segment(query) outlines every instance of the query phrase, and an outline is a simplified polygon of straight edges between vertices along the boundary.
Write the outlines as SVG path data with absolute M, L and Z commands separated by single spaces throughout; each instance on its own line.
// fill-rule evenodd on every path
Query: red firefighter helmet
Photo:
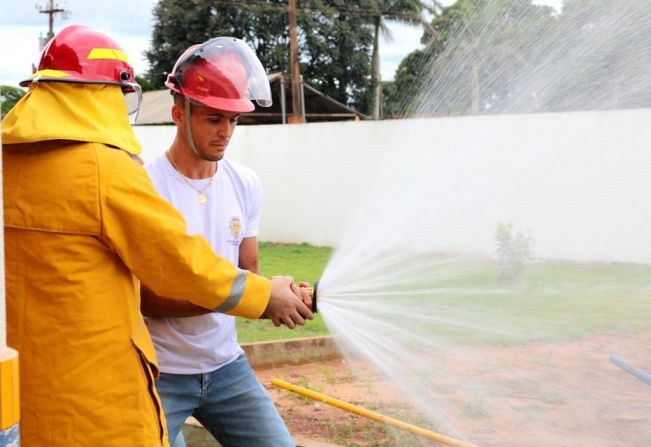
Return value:
M 124 93 L 136 91 L 138 87 L 135 81 L 134 71 L 126 55 L 114 40 L 103 34 L 81 25 L 72 25 L 63 29 L 53 38 L 49 41 L 43 50 L 37 71 L 28 79 L 21 82 L 20 86 L 26 86 L 33 82 L 64 82 L 113 84 L 120 85 Z
M 253 100 L 263 107 L 269 107 L 272 103 L 269 82 L 263 66 L 251 48 L 244 41 L 231 37 L 217 37 L 199 45 L 190 46 L 177 61 L 165 84 L 171 90 L 208 107 L 231 112 L 249 112 L 254 110 Z

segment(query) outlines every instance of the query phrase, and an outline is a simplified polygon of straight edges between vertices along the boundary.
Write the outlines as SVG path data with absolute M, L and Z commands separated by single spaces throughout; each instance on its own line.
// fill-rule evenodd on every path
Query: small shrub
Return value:
M 501 271 L 500 279 L 507 284 L 512 284 L 522 275 L 525 265 L 533 258 L 533 240 L 530 234 L 520 231 L 514 231 L 513 224 L 509 222 L 498 222 L 495 233 L 496 245 Z

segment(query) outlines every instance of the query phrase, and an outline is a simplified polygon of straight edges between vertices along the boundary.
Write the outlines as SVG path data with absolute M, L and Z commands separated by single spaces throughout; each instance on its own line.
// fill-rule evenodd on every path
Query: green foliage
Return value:
M 368 0 L 357 0 L 345 2 L 338 0 L 307 0 L 300 2 L 301 8 L 298 15 L 299 33 L 299 50 L 301 62 L 301 72 L 307 82 L 319 90 L 343 103 L 368 114 L 370 102 L 370 75 L 371 69 L 369 55 L 372 42 L 372 36 L 368 22 Z
M 412 53 L 404 60 L 396 74 L 393 90 L 386 100 L 385 106 L 394 116 L 415 115 L 459 115 L 649 107 L 651 103 L 648 72 L 651 66 L 651 33 L 649 27 L 651 16 L 648 0 L 625 0 L 618 2 L 607 0 L 565 0 L 561 15 L 549 6 L 534 5 L 532 0 L 459 0 L 435 16 L 421 40 L 425 48 Z
M 425 71 L 428 61 L 431 56 L 423 50 L 415 50 L 403 59 L 396 72 L 395 80 L 391 83 L 385 83 L 384 92 L 384 116 L 387 118 L 398 118 L 404 116 L 409 107 L 412 99 L 408 92 L 415 92 L 423 89 L 423 84 L 426 79 Z
M 177 59 L 188 46 L 219 36 L 232 36 L 242 39 L 252 46 L 268 72 L 286 71 L 291 72 L 289 65 L 289 39 L 287 2 L 282 0 L 263 0 L 237 4 L 204 0 L 161 0 L 155 7 L 153 13 L 155 21 L 151 48 L 145 53 L 151 65 L 147 77 L 160 89 Z M 340 0 L 306 0 L 300 2 L 297 15 L 300 65 L 304 81 L 343 103 L 364 111 L 368 103 L 370 64 L 368 56 L 372 42 L 372 36 L 366 12 L 368 0 L 357 0 L 344 2 Z
M 566 79 L 553 91 L 548 93 L 543 104 L 545 111 L 561 111 L 578 109 L 566 98 L 581 98 L 582 110 L 595 110 L 651 107 L 651 91 L 649 87 L 651 64 L 651 8 L 648 0 L 623 0 L 616 2 L 609 0 L 565 0 L 554 34 L 558 45 L 564 45 L 569 59 L 573 59 L 573 69 L 569 71 L 558 65 L 551 67 L 546 75 L 553 78 L 561 75 Z
M 12 86 L 2 85 L 0 88 L 0 92 L 1 114 L 4 115 L 9 112 L 20 99 L 24 96 L 26 92 L 24 89 Z
M 156 89 L 156 88 L 149 78 L 142 76 L 137 75 L 136 77 L 136 81 L 140 86 L 142 90 L 142 92 L 152 91 Z
M 271 71 L 277 71 L 280 67 L 287 69 L 287 47 L 289 39 L 286 20 L 287 12 L 281 1 L 275 0 L 252 2 L 246 6 L 227 4 L 205 0 L 163 0 L 158 2 L 153 11 L 155 21 L 151 48 L 145 53 L 151 66 L 148 76 L 157 87 L 162 87 L 167 75 L 172 69 L 176 60 L 190 45 L 201 43 L 218 36 L 233 36 L 247 41 L 256 51 L 264 66 Z M 282 47 L 284 51 L 277 51 L 278 47 Z
M 512 222 L 505 223 L 501 222 L 496 225 L 495 237 L 497 245 L 497 250 L 502 271 L 501 277 L 504 282 L 511 284 L 521 276 L 523 272 L 525 264 L 531 260 L 533 255 L 533 240 L 530 235 L 521 231 L 514 232 Z
M 445 8 L 432 20 L 429 32 L 424 34 L 422 40 L 427 46 L 397 73 L 396 80 L 403 97 L 420 96 L 416 101 L 402 102 L 403 110 L 409 113 L 421 112 L 438 115 L 453 115 L 485 112 L 496 113 L 501 110 L 501 103 L 510 100 L 511 74 L 531 65 L 538 54 L 535 42 L 549 32 L 555 21 L 552 7 L 533 5 L 531 0 L 496 0 L 489 2 L 478 0 L 459 0 L 451 6 Z M 438 88 L 426 95 L 417 95 L 432 82 L 446 88 Z
M 373 106 L 370 108 L 374 109 L 375 101 L 382 97 L 379 90 L 376 91 L 380 79 L 379 46 L 379 38 L 380 34 L 384 34 L 386 38 L 390 39 L 392 37 L 387 26 L 387 22 L 398 22 L 413 25 L 426 24 L 424 12 L 434 13 L 441 7 L 440 2 L 435 0 L 424 1 L 422 0 L 371 0 L 369 14 L 372 18 L 373 34 L 372 68 L 371 79 L 371 91 L 376 92 L 372 97 Z M 374 118 L 379 118 L 379 116 L 374 116 Z

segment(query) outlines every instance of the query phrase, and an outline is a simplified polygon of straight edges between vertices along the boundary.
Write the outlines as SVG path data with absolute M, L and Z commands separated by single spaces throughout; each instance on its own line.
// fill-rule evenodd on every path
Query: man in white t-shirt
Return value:
M 253 171 L 223 157 L 240 114 L 254 110 L 253 99 L 265 107 L 271 104 L 269 83 L 261 64 L 251 49 L 243 41 L 233 38 L 217 38 L 189 48 L 178 60 L 166 83 L 174 97 L 172 116 L 177 128 L 176 136 L 166 155 L 145 166 L 156 189 L 161 196 L 177 208 L 186 220 L 189 234 L 199 233 L 206 238 L 217 253 L 241 268 L 258 272 L 258 251 L 257 238 L 262 200 L 261 182 Z M 257 379 L 236 339 L 235 318 L 221 313 L 208 313 L 190 303 L 152 296 L 152 292 L 143 285 L 143 310 L 157 353 L 161 375 L 156 385 L 162 400 L 172 445 L 185 445 L 182 436 L 177 437 L 186 418 L 194 415 L 224 447 L 238 446 L 255 447 L 271 446 L 280 447 L 295 445 L 275 406 Z M 287 321 L 273 320 L 276 327 L 283 323 L 292 328 L 302 316 L 296 315 Z M 303 294 L 306 305 L 310 299 Z

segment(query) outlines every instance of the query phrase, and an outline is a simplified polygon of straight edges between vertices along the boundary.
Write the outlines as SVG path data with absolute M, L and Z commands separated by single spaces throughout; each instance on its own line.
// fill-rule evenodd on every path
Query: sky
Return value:
M 114 0 L 99 2 L 84 0 L 57 0 L 54 5 L 70 11 L 69 17 L 64 21 L 59 14 L 55 17 L 54 28 L 55 33 L 66 25 L 82 24 L 103 32 L 116 40 L 127 54 L 138 75 L 144 74 L 149 67 L 143 53 L 149 46 L 153 25 L 152 9 L 157 0 Z M 0 85 L 16 85 L 31 73 L 32 64 L 38 64 L 40 54 L 38 37 L 46 35 L 48 26 L 48 16 L 38 12 L 39 6 L 44 10 L 48 0 L 0 0 Z M 382 38 L 380 42 L 380 57 L 381 75 L 383 80 L 392 80 L 399 64 L 406 55 L 421 46 L 420 41 L 422 28 L 399 25 L 390 25 L 392 40 Z M 536 0 L 534 3 L 551 5 L 558 9 L 562 0 Z M 443 4 L 452 4 L 455 0 L 444 0 Z

